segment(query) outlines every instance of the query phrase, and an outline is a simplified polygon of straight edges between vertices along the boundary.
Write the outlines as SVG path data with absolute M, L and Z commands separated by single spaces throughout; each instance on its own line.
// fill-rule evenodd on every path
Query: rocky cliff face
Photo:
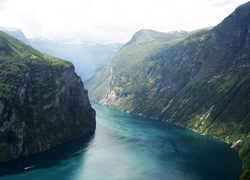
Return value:
M 0 162 L 6 161 L 23 156 L 43 151 L 61 144 L 87 135 L 95 130 L 95 113 L 90 104 L 88 97 L 88 92 L 84 90 L 84 86 L 80 78 L 75 73 L 73 65 L 68 62 L 45 55 L 20 42 L 4 33 L 0 32 L 0 47 L 1 60 L 0 69 L 1 67 L 0 79 Z
M 164 34 L 173 37 L 162 42 L 147 33 L 144 37 L 145 32 L 139 33 L 140 37 L 134 36 L 130 42 L 121 49 L 116 57 L 106 69 L 101 69 L 92 77 L 87 80 L 86 84 L 91 92 L 90 96 L 97 101 L 118 109 L 178 124 L 203 134 L 221 139 L 232 145 L 237 151 L 243 161 L 243 170 L 250 169 L 250 150 L 249 146 L 250 142 L 250 114 L 249 110 L 250 106 L 250 29 L 250 3 L 246 3 L 235 10 L 230 16 L 226 18 L 217 26 L 211 29 L 207 29 L 177 36 L 172 36 L 175 34 Z M 107 89 L 106 93 L 101 92 L 101 88 Z M 151 38 L 152 42 L 146 41 Z

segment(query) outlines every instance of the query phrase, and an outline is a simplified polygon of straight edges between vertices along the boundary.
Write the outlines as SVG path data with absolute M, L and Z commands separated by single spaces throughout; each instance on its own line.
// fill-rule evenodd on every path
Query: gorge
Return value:
M 190 32 L 180 31 L 165 33 L 147 29 L 139 30 L 118 52 L 108 65 L 94 71 L 83 84 L 72 63 L 42 53 L 0 31 L 0 134 L 0 163 L 11 162 L 19 162 L 21 166 L 21 174 L 0 178 L 1 179 L 25 179 L 29 177 L 54 179 L 60 177 L 64 179 L 95 178 L 125 178 L 152 177 L 184 178 L 187 172 L 187 179 L 235 179 L 239 176 L 241 163 L 232 149 L 237 152 L 242 161 L 242 172 L 241 179 L 250 179 L 250 56 L 250 1 L 237 9 L 216 26 Z M 58 149 L 60 153 L 74 147 L 71 143 L 80 140 L 80 148 L 71 154 L 43 167 L 23 164 L 26 158 L 33 157 L 43 159 L 38 155 Z M 99 110 L 97 130 L 95 135 L 96 122 L 95 118 L 96 114 L 89 101 L 88 96 L 96 102 L 125 112 L 119 112 L 93 103 L 95 108 Z M 53 155 L 46 156 L 45 161 L 49 163 Z M 189 129 L 205 136 L 200 136 L 179 126 Z M 111 55 L 119 49 L 120 45 L 112 50 Z M 62 51 L 67 55 L 66 49 L 70 46 L 65 46 Z M 222 140 L 229 144 L 218 141 L 207 136 Z M 81 141 L 83 137 L 89 138 L 87 142 Z M 125 176 L 132 172 L 133 176 Z M 89 73 L 84 72 L 83 78 Z
M 136 33 L 132 38 L 118 53 L 108 66 L 102 68 L 96 71 L 84 82 L 90 93 L 90 97 L 98 102 L 120 110 L 165 121 L 174 123 L 193 130 L 202 134 L 220 139 L 230 144 L 239 154 L 243 162 L 243 174 L 249 177 L 250 163 L 250 123 L 250 114 L 249 110 L 250 106 L 250 61 L 250 1 L 238 8 L 215 27 L 203 29 L 192 32 L 187 32 L 179 31 L 168 33 L 162 33 L 151 30 L 142 30 Z

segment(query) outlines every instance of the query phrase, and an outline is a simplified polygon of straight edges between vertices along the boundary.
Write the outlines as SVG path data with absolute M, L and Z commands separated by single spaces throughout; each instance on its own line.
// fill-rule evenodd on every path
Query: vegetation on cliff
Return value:
M 90 97 L 99 102 L 121 110 L 143 115 L 166 121 L 175 123 L 206 135 L 221 139 L 229 143 L 239 154 L 243 162 L 243 173 L 242 177 L 249 175 L 250 163 L 250 149 L 249 145 L 250 137 L 250 55 L 250 3 L 246 3 L 238 8 L 229 16 L 222 21 L 218 26 L 189 33 L 169 33 L 165 34 L 151 31 L 139 31 L 119 52 L 110 65 L 96 71 L 89 79 L 85 81 L 87 87 L 90 91 Z
M 0 124 L 0 162 L 6 161 L 12 159 L 46 150 L 57 145 L 79 138 L 95 130 L 95 112 L 89 103 L 87 91 L 85 91 L 82 81 L 75 73 L 73 65 L 69 62 L 43 54 L 14 38 L 0 31 Z

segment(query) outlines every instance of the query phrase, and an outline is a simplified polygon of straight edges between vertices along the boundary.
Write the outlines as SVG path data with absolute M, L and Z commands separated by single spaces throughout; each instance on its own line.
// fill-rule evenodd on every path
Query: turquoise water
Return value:
M 84 140 L 80 140 L 67 145 L 58 147 L 54 152 L 50 151 L 44 154 L 37 155 L 30 158 L 34 160 L 41 159 L 45 162 L 51 162 L 37 167 L 30 164 L 24 172 L 13 175 L 1 176 L 0 180 L 57 180 L 90 180 L 135 179 L 150 180 L 154 179 L 158 180 L 162 179 L 171 180 L 224 180 L 237 179 L 241 171 L 241 163 L 237 155 L 226 143 L 207 137 L 199 135 L 193 132 L 177 126 L 170 124 L 118 111 L 93 103 L 91 104 L 97 110 L 97 128 L 95 134 Z M 15 164 L 27 162 L 28 160 L 21 159 L 14 163 Z M 74 157 L 69 155 L 74 153 Z

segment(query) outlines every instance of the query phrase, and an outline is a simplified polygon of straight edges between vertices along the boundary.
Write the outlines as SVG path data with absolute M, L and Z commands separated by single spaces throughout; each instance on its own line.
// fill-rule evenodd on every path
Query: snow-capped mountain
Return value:
M 82 80 L 86 79 L 90 72 L 104 65 L 108 64 L 108 63 L 116 53 L 124 44 L 104 44 L 92 43 L 76 40 L 61 40 L 42 38 L 35 38 L 33 39 L 29 39 L 33 47 L 40 51 L 56 57 L 70 61 L 74 64 L 77 74 L 81 76 Z
M 56 57 L 66 60 L 70 61 L 74 64 L 76 72 L 84 81 L 88 75 L 94 70 L 104 65 L 108 64 L 108 63 L 116 53 L 124 44 L 102 44 L 86 42 L 78 40 L 62 40 L 43 38 L 45 37 L 29 39 L 28 40 L 20 28 L 14 28 L 4 27 L 0 26 L 0 31 L 2 31 L 29 45 L 42 52 L 50 55 Z

